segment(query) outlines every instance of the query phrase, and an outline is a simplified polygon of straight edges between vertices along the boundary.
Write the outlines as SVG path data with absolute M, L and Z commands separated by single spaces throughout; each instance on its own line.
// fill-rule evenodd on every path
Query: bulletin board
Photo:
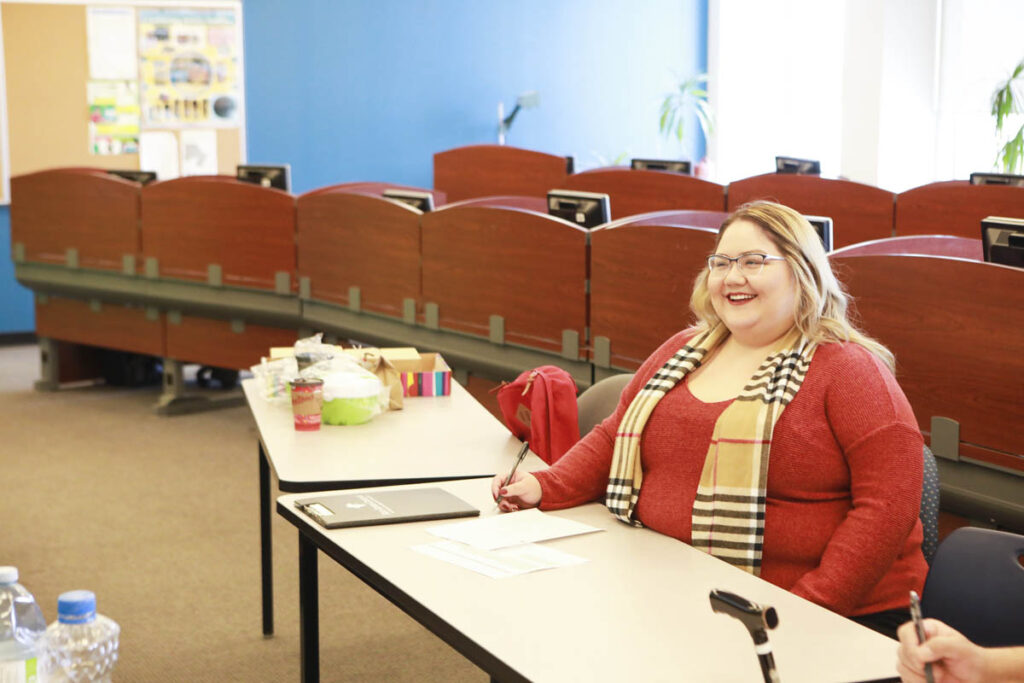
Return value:
M 242 70 L 241 7 L 240 2 L 170 3 L 162 6 L 146 0 L 122 0 L 113 11 L 130 11 L 137 39 L 138 70 L 134 83 L 101 82 L 91 77 L 90 59 L 97 59 L 89 47 L 90 20 L 95 22 L 96 12 L 89 9 L 109 7 L 102 0 L 92 5 L 73 2 L 0 2 L 3 48 L 5 110 L 6 134 L 0 140 L 6 147 L 0 155 L 1 203 L 9 203 L 9 177 L 53 167 L 82 166 L 112 169 L 140 169 L 140 153 L 131 140 L 160 138 L 186 156 L 181 142 L 200 139 L 216 149 L 215 173 L 234 176 L 236 164 L 244 163 L 244 83 Z M 134 128 L 116 123 L 131 119 L 133 108 L 138 118 Z M 217 48 L 222 52 L 232 51 L 232 59 L 216 60 Z M 96 133 L 114 130 L 113 136 Z

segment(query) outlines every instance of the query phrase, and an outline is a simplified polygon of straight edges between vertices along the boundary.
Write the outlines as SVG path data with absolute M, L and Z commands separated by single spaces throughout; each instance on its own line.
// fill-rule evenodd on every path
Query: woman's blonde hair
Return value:
M 746 220 L 762 228 L 789 264 L 796 280 L 799 294 L 795 306 L 795 325 L 806 338 L 817 343 L 849 341 L 860 345 L 881 359 L 890 369 L 894 371 L 894 356 L 886 347 L 857 330 L 847 318 L 848 296 L 833 272 L 820 239 L 811 225 L 800 213 L 784 205 L 766 201 L 758 201 L 743 205 L 729 216 L 719 229 L 716 248 L 727 228 L 738 220 Z M 708 329 L 721 322 L 713 308 L 708 287 L 708 270 L 706 265 L 696 279 L 691 298 L 690 306 L 697 319 L 698 329 Z

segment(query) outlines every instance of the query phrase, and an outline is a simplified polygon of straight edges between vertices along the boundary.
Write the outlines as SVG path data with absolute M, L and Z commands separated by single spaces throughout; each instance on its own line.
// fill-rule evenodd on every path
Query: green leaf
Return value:
M 1023 124 L 1014 137 L 1011 139 L 1000 149 L 996 159 L 996 166 L 1001 168 L 1002 172 L 1017 174 L 1024 170 L 1024 126 Z
M 996 119 L 996 133 L 1001 133 L 1006 120 L 1011 114 L 1024 113 L 1024 94 L 1020 90 L 1024 87 L 1024 83 L 1018 82 L 1024 72 L 1024 59 L 1014 69 L 1011 75 L 1006 81 L 999 84 L 992 96 L 991 113 Z

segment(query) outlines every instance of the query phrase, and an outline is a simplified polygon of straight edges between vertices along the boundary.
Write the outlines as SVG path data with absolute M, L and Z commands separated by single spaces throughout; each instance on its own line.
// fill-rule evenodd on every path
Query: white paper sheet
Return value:
M 216 130 L 182 130 L 180 134 L 181 144 L 181 172 L 182 176 L 207 175 L 216 175 L 218 170 L 217 153 L 217 141 Z
M 482 518 L 470 521 L 447 524 L 429 528 L 429 532 L 439 537 L 461 542 L 479 549 L 488 550 L 542 541 L 557 538 L 594 532 L 602 529 L 545 513 L 533 508 L 525 510 Z
M 90 72 L 88 76 L 92 79 L 128 80 L 135 81 L 138 77 L 138 56 L 135 26 L 135 12 L 133 8 L 125 7 L 87 7 L 87 40 Z
M 155 171 L 159 180 L 167 180 L 179 177 L 179 153 L 177 139 L 174 133 L 167 131 L 143 131 L 140 135 L 139 149 L 140 157 L 140 170 Z
M 412 546 L 418 552 L 466 568 L 493 578 L 504 578 L 535 571 L 585 563 L 587 559 L 535 544 L 528 544 L 495 550 L 481 550 L 453 541 L 440 541 L 435 543 Z

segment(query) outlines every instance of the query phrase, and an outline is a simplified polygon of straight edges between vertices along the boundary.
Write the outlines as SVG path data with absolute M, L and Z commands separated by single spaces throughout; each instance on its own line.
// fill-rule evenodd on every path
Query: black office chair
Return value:
M 922 598 L 922 611 L 925 616 L 941 620 L 977 644 L 987 646 L 1024 646 L 1024 536 L 1009 532 L 970 527 L 964 527 L 954 531 L 940 544 L 927 577 Z
M 935 457 L 927 445 L 923 447 L 923 486 L 920 513 L 923 529 L 922 551 L 927 562 L 931 565 L 939 544 L 938 539 L 939 489 L 939 476 Z
M 608 377 L 597 382 L 580 394 L 577 400 L 579 431 L 581 437 L 585 436 L 600 422 L 609 416 L 616 408 L 622 391 L 633 376 L 632 372 Z

